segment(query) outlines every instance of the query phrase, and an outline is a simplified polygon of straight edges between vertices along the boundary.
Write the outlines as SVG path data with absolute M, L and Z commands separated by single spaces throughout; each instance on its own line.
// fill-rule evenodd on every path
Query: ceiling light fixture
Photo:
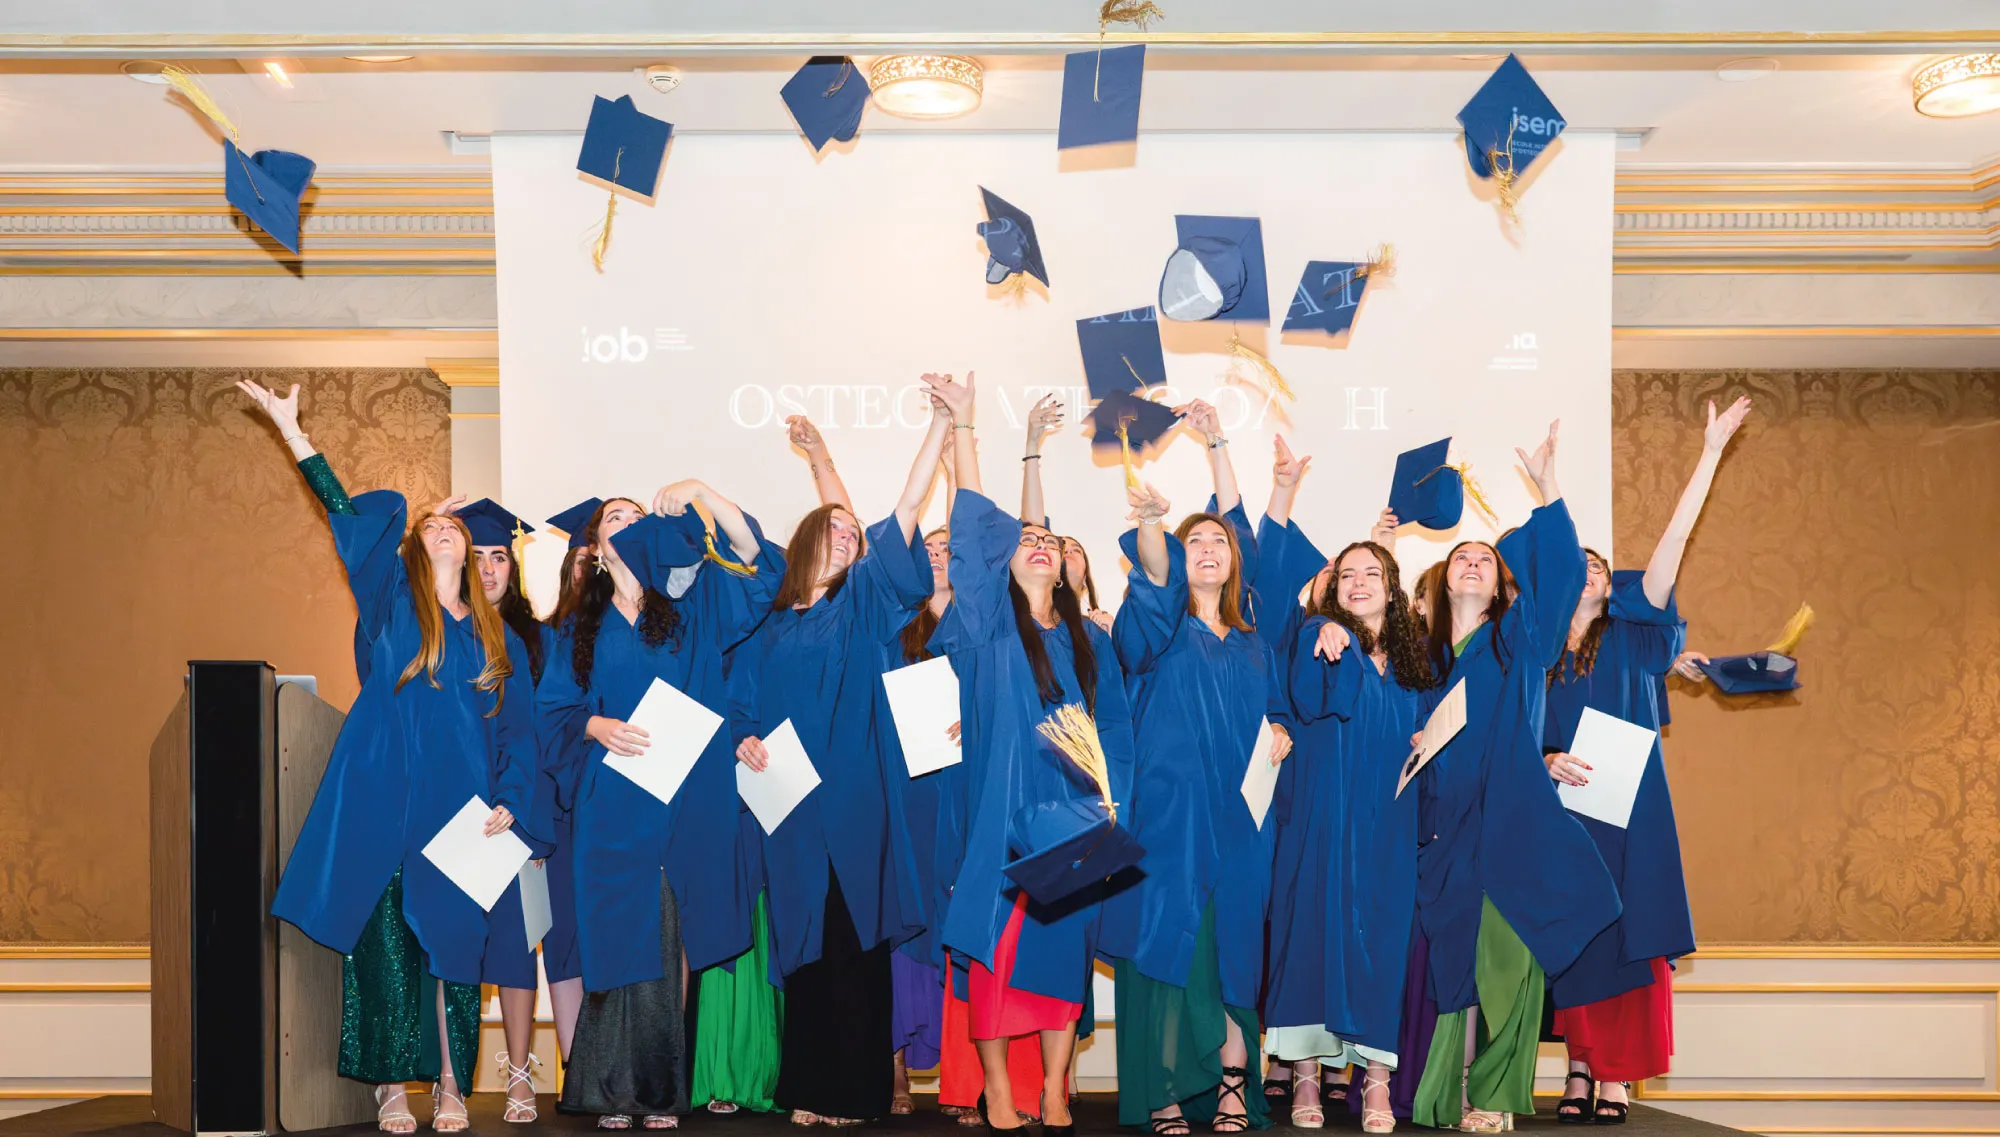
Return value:
M 2000 109 L 2000 53 L 1983 53 L 1957 56 L 1937 61 L 1919 70 L 1911 82 L 1915 110 L 1930 117 L 1963 117 Z
M 891 115 L 915 119 L 941 119 L 957 117 L 974 111 L 980 104 L 983 87 L 983 70 L 975 60 L 959 56 L 916 54 L 879 57 L 870 67 L 869 79 L 873 102 Z
M 344 57 L 351 61 L 373 64 L 385 64 L 403 62 L 413 59 L 413 55 L 353 55 Z
M 292 80 L 282 65 L 275 61 L 268 61 L 263 64 L 263 68 L 267 75 L 281 86 L 290 89 L 293 85 Z
M 135 60 L 121 64 L 121 72 L 133 80 L 152 85 L 166 85 L 167 81 L 163 73 L 167 65 L 159 61 Z
M 1775 58 L 1765 57 L 1754 57 L 1730 61 L 1717 68 L 1715 74 L 1719 81 L 1737 83 L 1750 82 L 1762 79 L 1779 69 L 1779 62 Z

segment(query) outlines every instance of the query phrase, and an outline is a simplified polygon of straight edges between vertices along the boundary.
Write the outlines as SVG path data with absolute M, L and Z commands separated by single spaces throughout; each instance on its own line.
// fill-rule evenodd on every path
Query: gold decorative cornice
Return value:
M 427 358 L 426 365 L 449 387 L 494 387 L 499 385 L 499 362 L 497 358 L 448 358 Z

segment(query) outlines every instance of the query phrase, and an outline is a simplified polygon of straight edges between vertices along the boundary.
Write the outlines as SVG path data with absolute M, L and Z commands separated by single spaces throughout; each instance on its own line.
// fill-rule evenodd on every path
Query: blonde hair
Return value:
M 441 517 L 456 527 L 468 552 L 460 571 L 460 599 L 468 605 L 485 662 L 473 683 L 475 689 L 495 692 L 495 704 L 485 717 L 498 715 L 504 696 L 504 680 L 513 673 L 505 641 L 506 627 L 497 609 L 486 599 L 470 554 L 471 537 L 463 522 L 451 515 L 431 513 L 417 519 L 404 538 L 400 549 L 410 587 L 420 635 L 419 651 L 405 667 L 395 686 L 395 691 L 422 672 L 432 687 L 441 689 L 435 675 L 445 655 L 443 616 L 433 597 L 419 597 L 418 582 L 434 580 L 434 572 L 422 535 L 423 525 L 433 517 Z

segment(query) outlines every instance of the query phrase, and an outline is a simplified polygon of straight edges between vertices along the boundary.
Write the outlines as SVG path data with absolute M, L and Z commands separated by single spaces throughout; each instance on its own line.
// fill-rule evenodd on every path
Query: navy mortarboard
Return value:
M 294 254 L 300 253 L 301 202 L 317 165 L 305 156 L 283 150 L 261 150 L 247 155 L 236 144 L 239 131 L 192 75 L 178 67 L 163 67 L 160 76 L 224 134 L 224 189 L 226 201 L 240 211 L 248 220 Z
M 1799 687 L 1797 659 L 1773 650 L 1742 655 L 1719 657 L 1695 665 L 1725 694 L 1730 695 L 1794 690 Z
M 1129 830 L 1117 825 L 1117 804 L 1112 799 L 1107 763 L 1093 720 L 1082 706 L 1067 703 L 1040 725 L 1039 732 L 1094 783 L 1099 796 L 1087 799 L 1066 798 L 1029 804 L 1010 818 L 1009 847 L 1015 857 L 1002 871 L 1039 904 L 1054 904 L 1141 861 L 1145 851 Z
M 474 546 L 511 546 L 518 537 L 534 532 L 534 527 L 527 524 L 489 498 L 483 498 L 458 509 L 454 514 L 467 528 Z
M 1400 523 L 1416 524 L 1432 530 L 1448 530 L 1458 525 L 1463 511 L 1463 485 L 1459 471 L 1448 464 L 1450 438 L 1402 453 L 1397 457 L 1388 506 Z
M 1166 383 L 1164 358 L 1155 311 L 1147 307 L 1077 320 L 1077 334 L 1090 394 L 1093 398 L 1102 399 L 1113 393 L 1129 392 Z
M 1475 176 L 1494 181 L 1501 203 L 1511 216 L 1517 200 L 1516 181 L 1565 128 L 1564 120 L 1515 55 L 1510 54 L 1459 113 L 1468 159 Z
M 592 262 L 600 274 L 610 241 L 617 202 L 617 190 L 633 194 L 650 204 L 655 194 L 673 125 L 637 110 L 629 94 L 616 100 L 595 97 L 576 166 L 580 172 L 613 188 L 592 247 Z
M 1393 249 L 1385 244 L 1370 260 L 1359 262 L 1309 261 L 1282 323 L 1282 332 L 1322 332 L 1336 336 L 1350 329 L 1371 279 L 1393 275 Z
M 1178 321 L 1217 320 L 1267 322 L 1270 316 L 1260 221 L 1255 218 L 1220 217 L 1177 215 L 1177 247 L 1166 263 L 1159 290 L 1160 315 Z
M 1131 393 L 1112 392 L 1101 399 L 1090 415 L 1093 431 L 1092 444 L 1096 447 L 1115 447 L 1126 441 L 1133 450 L 1143 450 L 1175 429 L 1182 417 L 1166 406 Z
M 604 502 L 600 498 L 590 497 L 545 520 L 545 524 L 569 535 L 569 549 L 582 548 L 587 542 L 586 530 L 591 519 Z
M 866 80 L 850 58 L 843 56 L 814 56 L 788 80 L 781 90 L 781 96 L 800 129 L 816 151 L 822 150 L 832 141 L 850 142 L 856 135 L 871 92 Z
M 1032 221 L 1027 214 L 981 186 L 988 220 L 979 224 L 977 230 L 988 249 L 986 282 L 997 286 L 1016 274 L 1025 273 L 1047 286 L 1049 281 L 1041 250 Z
M 1064 149 L 1110 143 L 1133 142 L 1137 137 L 1145 52 L 1143 43 L 1068 54 L 1065 59 L 1057 148 Z

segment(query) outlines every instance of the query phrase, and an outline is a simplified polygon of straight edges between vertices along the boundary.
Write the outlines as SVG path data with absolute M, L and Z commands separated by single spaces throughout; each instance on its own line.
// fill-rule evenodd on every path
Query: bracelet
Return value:
M 1038 454 L 1030 454 L 1023 457 L 1021 460 L 1025 463 L 1026 461 L 1039 459 L 1042 456 Z
M 282 436 L 282 441 L 288 445 L 294 441 L 307 439 L 308 437 L 306 433 L 302 431 L 297 433 Z
M 953 423 L 953 429 L 964 429 L 969 430 L 974 429 L 973 424 L 963 424 Z
M 1208 449 L 1214 449 L 1227 445 L 1228 440 L 1225 438 L 1221 438 L 1208 443 Z

